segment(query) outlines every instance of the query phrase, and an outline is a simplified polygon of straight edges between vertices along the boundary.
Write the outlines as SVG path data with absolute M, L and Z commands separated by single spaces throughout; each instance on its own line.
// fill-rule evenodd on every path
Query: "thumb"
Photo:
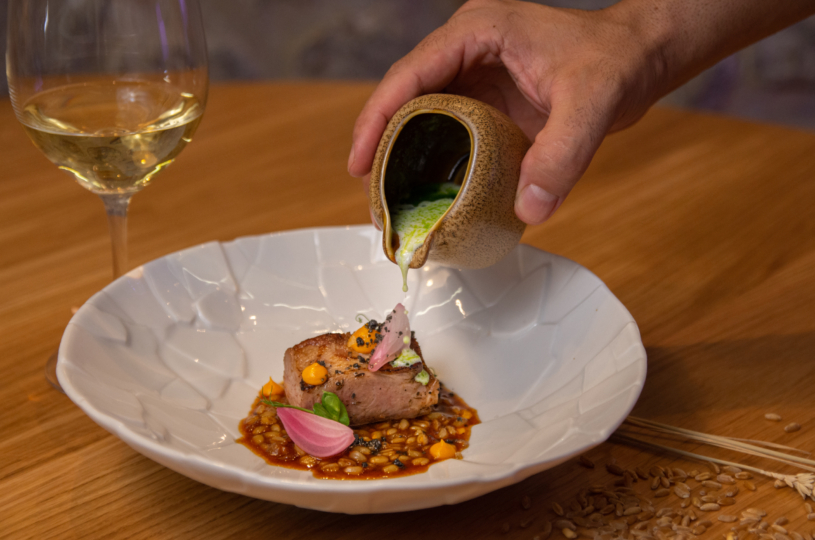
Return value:
M 544 128 L 537 135 L 534 142 L 523 159 L 515 205 L 515 212 L 521 220 L 530 225 L 540 224 L 548 219 L 559 207 L 573 187 L 582 176 L 612 123 L 612 111 L 588 107 L 574 98 L 553 105 L 552 111 Z

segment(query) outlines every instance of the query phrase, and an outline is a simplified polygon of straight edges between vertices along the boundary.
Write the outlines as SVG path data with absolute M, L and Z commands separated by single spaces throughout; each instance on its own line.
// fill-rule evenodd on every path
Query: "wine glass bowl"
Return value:
M 203 108 L 194 95 L 177 91 L 164 85 L 145 81 L 120 81 L 114 80 L 61 86 L 36 94 L 24 104 L 20 116 L 24 129 L 36 146 L 61 169 L 70 173 L 85 188 L 99 194 L 121 194 L 134 193 L 148 184 L 157 173 L 170 164 L 190 140 L 200 121 Z
M 16 115 L 30 139 L 56 166 L 70 174 L 81 186 L 100 195 L 108 215 L 113 253 L 113 278 L 127 272 L 126 219 L 130 197 L 150 183 L 160 171 L 167 167 L 191 140 L 204 112 L 208 88 L 207 54 L 200 9 L 197 0 L 10 0 L 8 17 L 7 70 L 10 97 Z M 58 387 L 51 358 L 46 371 L 50 382 Z
M 199 8 L 196 0 L 75 0 L 65 2 L 49 2 L 45 0 L 11 0 L 9 9 L 8 56 L 7 62 L 10 96 L 17 117 L 36 146 L 60 168 L 71 174 L 84 187 L 98 194 L 132 194 L 147 185 L 158 172 L 167 166 L 191 139 L 205 107 L 208 85 L 206 49 Z

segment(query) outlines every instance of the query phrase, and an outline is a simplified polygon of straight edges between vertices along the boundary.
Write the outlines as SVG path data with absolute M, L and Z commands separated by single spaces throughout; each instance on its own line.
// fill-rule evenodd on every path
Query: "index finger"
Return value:
M 360 177 L 370 172 L 375 152 L 380 139 L 390 119 L 402 105 L 421 95 L 442 90 L 454 79 L 460 70 L 462 54 L 460 46 L 443 26 L 429 36 L 405 57 L 392 66 L 366 103 L 357 119 L 354 129 L 352 150 L 349 158 L 348 169 L 351 176 Z

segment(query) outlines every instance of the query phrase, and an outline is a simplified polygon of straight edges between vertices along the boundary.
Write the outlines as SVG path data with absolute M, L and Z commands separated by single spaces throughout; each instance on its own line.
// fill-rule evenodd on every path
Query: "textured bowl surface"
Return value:
M 520 244 L 495 267 L 462 271 L 430 264 L 409 274 L 410 293 L 405 302 L 399 269 L 382 255 L 381 234 L 368 226 L 301 230 L 200 245 L 148 263 L 112 283 L 85 303 L 67 326 L 59 351 L 58 377 L 68 396 L 96 422 L 144 455 L 180 473 L 214 487 L 263 499 L 332 512 L 369 513 L 403 511 L 461 502 L 521 480 L 560 463 L 606 439 L 633 407 L 645 380 L 646 357 L 636 324 L 628 312 L 597 277 L 572 261 Z M 357 313 L 378 318 L 404 300 L 426 358 L 444 383 L 478 409 L 483 423 L 475 427 L 463 460 L 450 460 L 431 466 L 427 473 L 395 479 L 371 481 L 317 480 L 308 472 L 270 466 L 237 442 L 238 426 L 267 377 L 282 378 L 284 349 L 302 340 L 325 332 L 353 330 Z

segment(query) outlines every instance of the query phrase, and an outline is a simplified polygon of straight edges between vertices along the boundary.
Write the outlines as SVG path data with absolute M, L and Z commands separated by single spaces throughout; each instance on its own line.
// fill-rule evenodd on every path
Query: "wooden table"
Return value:
M 649 357 L 649 376 L 634 413 L 663 422 L 719 434 L 768 440 L 815 451 L 815 134 L 693 113 L 655 108 L 637 126 L 607 139 L 583 180 L 550 223 L 528 229 L 524 242 L 571 258 L 595 272 L 627 306 L 639 324 Z M 28 142 L 7 101 L 0 101 L 0 374 L 0 536 L 15 538 L 379 538 L 412 538 L 417 527 L 429 538 L 533 538 L 553 519 L 552 502 L 567 506 L 581 489 L 615 480 L 602 465 L 613 459 L 623 467 L 660 465 L 705 470 L 700 464 L 609 442 L 587 453 L 598 466 L 591 471 L 574 460 L 512 486 L 459 505 L 409 513 L 355 517 L 322 513 L 256 500 L 207 487 L 148 460 L 96 425 L 62 394 L 50 388 L 43 377 L 44 360 L 56 349 L 72 310 L 110 281 L 110 255 L 102 203 L 62 174 Z M 366 223 L 369 217 L 359 181 L 348 177 L 345 168 L 353 121 L 373 87 L 368 83 L 216 85 L 200 130 L 178 161 L 131 204 L 130 243 L 132 266 L 201 242 L 310 226 Z M 774 490 L 771 480 L 756 480 L 757 492 L 742 491 L 728 513 L 759 506 L 773 519 L 786 516 L 789 531 L 812 532 L 802 499 L 790 489 Z M 718 538 L 732 525 L 717 522 L 705 537 Z M 785 433 L 783 426 L 794 420 L 804 427 L 796 433 Z M 657 502 L 679 509 L 679 500 L 672 495 Z M 763 419 L 767 411 L 782 415 L 780 424 Z M 633 486 L 650 498 L 647 481 Z M 709 456 L 737 457 L 711 448 Z M 524 495 L 531 499 L 531 509 L 520 506 Z M 765 461 L 766 468 L 792 471 Z

